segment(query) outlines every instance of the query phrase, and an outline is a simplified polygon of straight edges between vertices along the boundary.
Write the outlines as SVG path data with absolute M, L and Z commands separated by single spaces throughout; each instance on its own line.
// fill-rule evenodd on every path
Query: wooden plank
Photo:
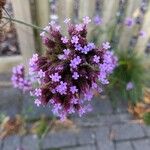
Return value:
M 57 9 L 58 7 L 58 12 L 57 12 L 59 19 L 58 17 L 59 21 L 59 25 L 60 24 L 62 28 L 61 28 L 64 33 L 66 33 L 66 28 L 64 22 L 65 19 L 68 18 L 73 19 L 73 14 L 74 16 L 73 12 L 74 8 L 74 0 L 59 0 L 57 6 L 58 4 Z
M 37 22 L 40 27 L 44 27 L 48 25 L 50 17 L 50 11 L 49 0 L 41 0 L 43 1 L 39 0 L 35 0 L 36 10 Z
M 23 57 L 21 56 L 8 56 L 4 57 L 0 57 L 0 73 L 4 73 L 11 72 L 12 71 L 12 67 L 17 65 L 21 63 L 23 63 Z
M 125 26 L 124 26 L 122 30 L 122 32 L 120 36 L 120 39 L 118 47 L 119 49 L 124 50 L 128 48 L 130 40 L 133 34 L 133 30 L 134 30 L 138 27 L 136 26 L 131 27 Z M 136 3 L 133 1 L 129 0 L 127 4 L 126 17 L 129 17 L 134 18 L 134 15 L 137 10 L 137 8 L 138 10 L 141 2 L 141 0 L 137 0 Z
M 42 28 L 43 28 L 48 25 L 50 18 L 50 9 L 49 0 L 41 0 L 43 1 L 39 0 L 35 0 L 36 14 L 36 19 L 37 25 L 41 27 Z M 38 50 L 40 53 L 44 53 L 45 46 L 43 44 L 40 36 L 39 36 L 36 38 L 36 43 L 39 45 Z M 39 30 L 38 35 L 41 35 L 40 34 L 41 30 L 40 32 Z
M 24 62 L 27 68 L 28 66 L 28 60 L 32 55 L 35 51 L 34 37 L 33 33 L 33 29 L 30 27 L 26 26 L 22 24 L 16 23 L 17 35 L 18 35 L 19 47 L 20 47 Z M 31 24 L 32 22 L 31 16 L 30 5 L 29 0 L 11 0 L 13 8 L 14 14 L 15 19 L 17 19 Z
M 96 0 L 91 0 L 93 1 L 89 0 L 84 1 L 86 0 L 80 0 L 79 3 L 79 11 L 78 9 L 79 13 L 78 12 L 79 16 L 79 20 L 82 20 L 83 17 L 87 16 L 91 18 L 92 19 L 94 15 L 96 6 Z M 90 39 L 90 35 L 92 35 L 90 33 L 92 32 L 93 28 L 92 24 L 89 24 L 88 27 L 88 39 Z
M 102 9 L 103 7 L 102 12 L 103 24 L 101 25 L 101 29 L 102 29 L 104 33 L 100 35 L 99 40 L 101 42 L 108 40 L 108 41 L 110 40 L 108 29 L 109 31 L 111 27 L 112 29 L 116 20 L 116 15 L 119 5 L 119 0 L 103 0 L 103 5 Z
M 79 3 L 79 19 L 81 19 L 86 16 L 87 16 L 91 18 L 93 17 L 95 11 L 96 5 L 96 0 L 92 0 L 92 3 L 91 0 L 85 0 L 87 1 L 83 0 L 80 0 Z
M 143 54 L 145 49 L 146 49 L 147 44 L 150 38 L 150 4 L 149 2 L 148 10 L 145 15 L 144 18 L 143 25 L 141 30 L 143 30 L 146 34 L 146 36 L 144 37 L 139 37 L 137 43 L 135 47 L 135 50 L 138 51 L 139 54 Z
M 104 0 L 103 5 L 104 5 L 103 8 L 103 21 L 104 25 L 108 25 L 110 22 L 114 22 L 116 17 L 116 13 L 118 9 L 119 4 L 119 0 L 110 0 L 112 1 L 108 0 Z

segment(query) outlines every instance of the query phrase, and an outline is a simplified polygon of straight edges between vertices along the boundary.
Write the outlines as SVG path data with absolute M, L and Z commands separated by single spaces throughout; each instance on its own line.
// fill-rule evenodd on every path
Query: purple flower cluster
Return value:
M 103 57 L 103 63 L 99 65 L 100 72 L 99 76 L 99 80 L 100 80 L 102 84 L 108 84 L 109 82 L 107 78 L 107 76 L 111 74 L 116 66 L 117 66 L 118 62 L 118 58 L 115 56 L 114 55 L 112 51 L 106 51 Z
M 128 82 L 126 86 L 126 90 L 129 91 L 133 89 L 134 87 L 134 86 L 133 82 Z
M 12 71 L 12 78 L 11 79 L 14 87 L 22 90 L 25 92 L 26 91 L 30 91 L 31 89 L 31 84 L 30 80 L 26 79 L 25 76 L 25 69 L 23 65 L 19 65 L 15 67 L 14 67 Z
M 107 41 L 100 47 L 96 47 L 94 43 L 88 42 L 86 37 L 87 35 L 87 24 L 92 21 L 87 17 L 83 17 L 83 23 L 74 25 L 70 23 L 70 19 L 66 19 L 64 22 L 68 28 L 68 36 L 61 35 L 60 28 L 55 22 L 51 22 L 45 29 L 45 32 L 41 33 L 42 38 L 43 42 L 47 47 L 46 56 L 39 56 L 36 54 L 34 54 L 29 63 L 29 72 L 32 77 L 32 82 L 38 82 L 38 86 L 30 92 L 32 96 L 35 96 L 35 103 L 37 106 L 49 104 L 52 106 L 52 110 L 55 115 L 63 119 L 69 114 L 77 112 L 81 116 L 85 113 L 91 111 L 92 109 L 88 101 L 91 101 L 93 97 L 95 92 L 100 92 L 102 85 L 108 83 L 107 77 L 113 70 L 117 64 L 117 59 L 112 52 L 108 51 L 110 45 Z
M 140 37 L 145 38 L 147 35 L 148 34 L 144 31 L 142 29 L 139 33 L 139 35 Z
M 129 17 L 127 17 L 124 22 L 125 25 L 129 27 L 132 27 L 134 25 L 134 21 L 133 18 Z
M 101 25 L 103 22 L 102 18 L 98 15 L 96 15 L 95 17 L 94 15 L 93 21 L 95 25 Z

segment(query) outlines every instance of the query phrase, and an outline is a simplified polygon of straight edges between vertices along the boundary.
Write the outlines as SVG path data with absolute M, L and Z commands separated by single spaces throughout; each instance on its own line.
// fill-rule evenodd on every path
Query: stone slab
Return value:
M 34 120 L 39 118 L 43 115 L 47 116 L 48 117 L 53 117 L 53 115 L 49 106 L 43 106 L 37 107 L 34 103 L 34 98 L 32 97 L 28 94 L 26 94 L 25 96 L 24 94 L 23 101 L 23 106 L 22 115 L 23 113 L 26 117 L 27 118 L 30 120 Z
M 42 147 L 43 149 L 58 148 L 69 147 L 78 145 L 77 144 L 76 133 L 69 131 L 62 131 L 64 132 L 52 133 L 48 134 L 43 140 L 42 143 Z
M 96 147 L 93 145 L 88 145 L 84 146 L 75 147 L 60 149 L 63 150 L 96 150 Z
M 22 95 L 20 91 L 16 89 L 11 87 L 6 87 L 8 88 L 0 88 L 0 107 L 1 113 L 4 113 L 5 115 L 14 116 L 16 114 L 21 112 L 21 111 Z
M 77 136 L 77 143 L 80 145 L 90 144 L 94 144 L 95 142 L 95 135 L 93 131 L 89 129 L 85 129 L 87 128 L 83 129 L 82 129 L 78 131 Z
M 114 148 L 114 143 L 113 142 L 110 138 L 110 129 L 107 127 L 101 127 L 97 129 L 96 132 L 96 137 L 98 149 L 103 150 L 114 150 L 115 146 Z
M 117 142 L 116 145 L 116 150 L 133 150 L 132 146 L 130 142 Z
M 3 150 L 15 150 L 20 147 L 21 143 L 20 144 L 21 140 L 20 137 L 15 135 L 14 136 L 10 136 L 5 139 L 3 145 Z
M 39 150 L 39 142 L 38 138 L 34 135 L 28 135 L 24 137 L 23 136 L 21 147 L 26 150 Z
M 142 127 L 138 124 L 128 123 L 130 124 L 126 124 L 114 125 L 112 127 L 112 132 L 113 132 L 115 136 L 114 135 L 114 140 L 118 141 L 119 140 L 127 140 L 132 139 L 141 138 L 145 137 L 145 135 Z
M 150 150 L 150 139 L 142 139 L 144 140 L 140 140 L 134 141 L 132 142 L 135 150 Z

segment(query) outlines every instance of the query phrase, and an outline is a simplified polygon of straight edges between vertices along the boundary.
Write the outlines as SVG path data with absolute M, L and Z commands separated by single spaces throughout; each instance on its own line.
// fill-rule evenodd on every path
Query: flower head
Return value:
M 79 74 L 77 72 L 73 72 L 73 76 L 72 74 L 73 79 L 77 80 L 79 78 Z
M 80 56 L 77 56 L 77 57 L 72 60 L 71 59 L 70 67 L 74 68 L 78 68 L 76 67 L 81 63 L 81 59 Z
M 54 82 L 59 82 L 61 78 L 61 76 L 57 73 L 53 73 L 55 74 L 50 75 L 51 80 Z
M 64 54 L 64 55 L 68 56 L 70 53 L 70 49 L 65 49 L 63 50 Z
M 84 25 L 82 24 L 78 24 L 75 26 L 77 31 L 79 32 L 83 30 Z
M 108 42 L 104 42 L 102 45 L 105 50 L 106 48 L 106 50 L 111 48 L 110 43 Z
M 61 94 L 61 95 L 66 94 L 67 88 L 67 83 L 62 81 L 61 81 L 59 85 L 56 87 L 56 91 Z
M 13 67 L 12 71 L 12 75 L 11 79 L 12 83 L 15 88 L 20 88 L 18 89 L 25 91 L 23 92 L 27 91 L 30 91 L 32 87 L 31 86 L 31 81 L 30 80 L 25 78 L 25 69 L 23 65 L 19 65 L 15 67 Z
M 134 24 L 134 20 L 132 18 L 128 17 L 127 17 L 124 22 L 125 25 L 129 27 L 132 27 Z
M 128 82 L 126 86 L 126 90 L 131 90 L 135 87 L 134 86 L 133 82 Z
M 76 35 L 72 37 L 71 42 L 74 44 L 78 44 L 79 39 L 78 36 L 77 37 Z
M 91 19 L 87 16 L 83 18 L 83 23 L 87 25 L 87 24 L 91 22 Z
M 102 46 L 98 47 L 92 42 L 88 42 L 87 37 L 87 24 L 91 21 L 89 17 L 83 17 L 83 23 L 75 25 L 70 22 L 70 18 L 63 21 L 67 24 L 68 32 L 68 36 L 63 35 L 61 32 L 60 27 L 55 21 L 51 21 L 48 26 L 44 28 L 44 32 L 41 34 L 43 43 L 47 46 L 47 50 L 44 56 L 40 56 L 37 54 L 33 55 L 29 62 L 29 68 L 30 76 L 29 80 L 25 77 L 24 70 L 23 66 L 19 66 L 15 69 L 13 69 L 13 74 L 12 81 L 16 87 L 24 90 L 30 88 L 30 94 L 36 98 L 34 102 L 37 106 L 49 104 L 52 106 L 52 112 L 63 120 L 65 119 L 67 115 L 72 114 L 77 112 L 80 116 L 92 110 L 90 104 L 89 106 L 89 101 L 91 101 L 95 93 L 95 92 L 99 92 L 103 84 L 109 84 L 108 77 L 113 71 L 117 64 L 117 59 L 113 52 L 109 51 L 110 45 L 108 42 L 103 43 Z M 98 18 L 96 18 L 97 23 L 99 22 Z
M 44 78 L 45 76 L 45 72 L 43 72 L 40 68 L 40 71 L 38 73 L 39 78 Z
M 96 15 L 93 19 L 94 24 L 99 25 L 101 25 L 103 21 L 101 17 L 97 15 Z
M 68 39 L 65 35 L 65 37 L 61 37 L 61 39 L 64 44 L 68 43 Z
M 145 38 L 147 34 L 146 33 L 146 32 L 142 30 L 139 32 L 139 36 L 143 38 Z
M 40 100 L 38 99 L 37 98 L 34 102 L 37 106 L 38 107 L 42 104 Z
M 71 93 L 74 94 L 77 92 L 78 92 L 78 90 L 76 86 L 71 86 L 70 89 Z
M 93 60 L 95 63 L 99 63 L 100 59 L 100 57 L 96 55 L 95 54 Z
M 70 18 L 66 18 L 64 21 L 64 23 L 68 24 L 69 23 L 71 19 Z

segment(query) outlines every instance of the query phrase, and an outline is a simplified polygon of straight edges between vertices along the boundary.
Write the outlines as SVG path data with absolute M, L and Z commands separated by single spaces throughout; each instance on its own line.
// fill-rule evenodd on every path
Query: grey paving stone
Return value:
M 2 140 L 0 138 L 0 150 L 2 149 Z
M 45 149 L 56 148 L 60 148 L 68 146 L 68 147 L 75 146 L 76 146 L 77 142 L 76 135 L 76 133 L 68 131 L 62 131 L 64 132 L 55 133 L 51 133 L 49 134 L 43 139 L 42 144 L 42 148 Z
M 145 137 L 145 135 L 143 129 L 140 125 L 136 124 L 122 124 L 118 125 L 113 125 L 112 128 L 112 132 L 115 134 L 114 139 L 115 140 L 125 140 L 139 138 Z
M 85 146 L 75 147 L 60 149 L 63 150 L 96 150 L 96 147 L 93 145 L 87 145 Z
M 90 112 L 86 114 L 86 117 L 90 117 L 93 116 L 91 117 L 95 116 L 94 117 L 99 115 L 106 114 L 112 114 L 113 111 L 112 106 L 110 101 L 107 97 L 103 99 L 99 96 L 95 97 L 94 97 L 91 103 L 92 107 L 93 107 L 93 111 Z M 74 118 L 79 116 L 77 115 L 72 115 Z
M 81 145 L 86 144 L 94 144 L 95 142 L 95 135 L 93 131 L 89 129 L 82 129 L 78 131 L 77 136 L 77 143 Z
M 109 98 L 104 99 L 100 99 L 102 98 L 98 96 L 96 97 L 92 100 L 92 104 L 91 102 L 93 109 L 94 107 L 94 111 L 93 111 L 90 113 L 88 113 L 93 115 L 96 114 L 96 115 L 99 114 L 111 114 L 113 111 L 111 103 L 108 99 Z
M 11 74 L 13 73 L 9 72 L 11 73 L 0 73 L 0 81 L 4 81 L 11 82 Z
M 136 150 L 150 150 L 150 140 L 148 139 L 144 139 L 146 140 L 139 140 L 132 142 L 135 149 Z
M 101 150 L 115 150 L 113 142 L 109 141 L 102 141 L 104 142 L 100 141 L 99 141 L 97 145 L 98 145 L 98 149 Z
M 53 116 L 51 110 L 49 106 L 45 106 L 37 107 L 34 103 L 34 98 L 29 95 L 30 94 L 25 94 L 23 98 L 23 106 L 22 113 L 30 120 L 38 119 L 39 118 L 43 115 L 48 116 L 46 117 L 50 117 Z
M 28 135 L 24 137 L 23 136 L 21 147 L 26 150 L 39 150 L 39 142 L 38 144 L 39 141 L 37 137 L 33 135 Z
M 101 127 L 97 129 L 96 132 L 96 137 L 98 149 L 103 150 L 114 150 L 114 145 L 111 139 L 110 140 L 110 135 L 109 128 L 107 127 Z
M 116 145 L 116 150 L 133 150 L 132 146 L 130 142 L 117 142 Z
M 150 126 L 143 125 L 144 130 L 146 135 L 150 137 Z
M 114 112 L 117 113 L 126 113 L 128 108 L 128 101 L 124 100 L 121 100 L 118 96 L 118 100 L 116 100 L 116 103 L 114 107 Z
M 131 119 L 131 115 L 130 115 L 126 113 L 122 114 L 118 114 L 108 115 L 104 115 L 100 116 L 98 120 L 96 121 L 99 122 L 99 125 L 110 125 L 120 123 L 125 123 Z
M 100 127 L 96 129 L 95 128 L 96 135 L 96 139 L 99 141 L 108 140 L 110 131 L 111 130 L 107 127 Z
M 129 119 L 130 121 L 132 117 L 131 115 L 127 113 L 122 113 L 124 114 L 114 114 L 110 115 L 110 113 L 108 116 L 108 114 L 96 116 L 91 117 L 85 116 L 81 118 L 77 117 L 79 118 L 74 118 L 74 120 L 76 123 L 77 124 L 81 126 L 98 126 L 107 125 L 116 124 L 129 122 Z
M 15 135 L 16 136 L 11 136 L 7 137 L 4 141 L 3 148 L 3 150 L 16 150 L 19 146 L 20 148 L 20 137 Z
M 14 88 L 10 87 L 5 87 L 7 88 L 0 88 L 0 107 L 1 113 L 3 113 L 10 116 L 14 116 L 15 114 L 20 113 L 21 109 L 21 104 L 22 96 L 20 91 Z
M 99 117 L 97 116 L 90 117 L 88 116 L 84 116 L 80 118 L 80 117 L 73 118 L 74 122 L 79 126 L 85 126 L 83 127 L 87 126 L 91 126 L 91 127 L 95 126 L 99 126 Z

